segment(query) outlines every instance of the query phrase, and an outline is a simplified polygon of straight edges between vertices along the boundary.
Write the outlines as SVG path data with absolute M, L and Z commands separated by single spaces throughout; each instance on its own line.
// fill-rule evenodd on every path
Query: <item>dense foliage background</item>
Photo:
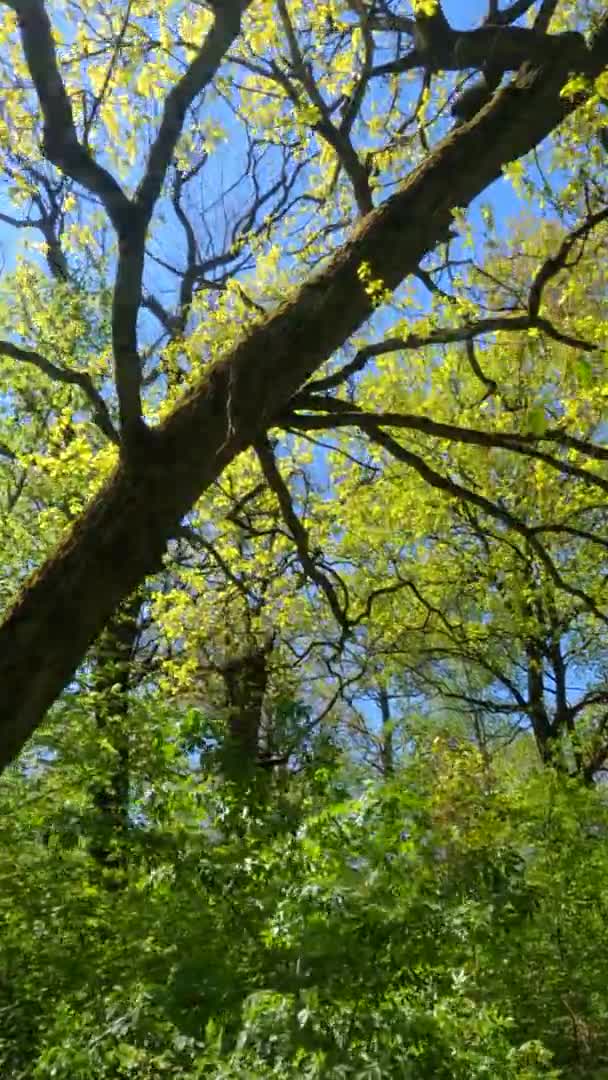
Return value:
M 246 790 L 192 768 L 176 715 L 158 709 L 141 740 L 128 828 L 113 836 L 110 862 L 95 856 L 100 813 L 85 783 L 100 779 L 83 751 L 91 737 L 85 721 L 73 718 L 53 768 L 11 775 L 2 790 L 2 1073 L 12 1077 L 430 1077 L 606 1076 L 608 1065 L 605 932 L 608 817 L 603 793 L 538 767 L 527 745 L 499 756 L 490 767 L 473 745 L 455 736 L 421 736 L 408 761 L 383 783 L 372 780 L 325 744 L 297 775 L 265 776 Z

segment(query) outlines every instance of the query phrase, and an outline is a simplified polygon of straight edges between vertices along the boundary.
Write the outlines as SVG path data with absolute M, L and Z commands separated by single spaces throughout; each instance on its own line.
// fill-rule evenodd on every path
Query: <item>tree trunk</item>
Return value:
M 543 656 L 539 643 L 534 640 L 528 640 L 525 646 L 527 660 L 528 712 L 540 757 L 544 764 L 549 764 L 552 756 L 552 728 L 546 708 L 544 697 Z
M 394 753 L 393 724 L 391 716 L 389 696 L 386 690 L 381 690 L 378 699 L 380 708 L 382 724 L 380 736 L 380 759 L 382 774 L 384 779 L 388 779 L 394 774 Z
M 272 647 L 265 643 L 260 646 L 256 646 L 233 657 L 222 666 L 222 675 L 226 691 L 228 715 L 226 739 L 223 751 L 224 766 L 227 774 L 236 779 L 249 775 L 257 764 L 260 750 L 259 741 L 262 719 L 262 713 L 268 681 L 268 657 Z
M 130 776 L 129 771 L 129 692 L 131 681 L 131 665 L 138 632 L 137 621 L 140 603 L 137 597 L 119 608 L 101 637 L 95 651 L 95 669 L 92 681 L 96 693 L 95 714 L 97 730 L 108 745 L 112 760 L 107 775 L 93 788 L 93 800 L 97 813 L 90 851 L 103 868 L 111 871 L 124 865 L 124 843 L 129 823 Z

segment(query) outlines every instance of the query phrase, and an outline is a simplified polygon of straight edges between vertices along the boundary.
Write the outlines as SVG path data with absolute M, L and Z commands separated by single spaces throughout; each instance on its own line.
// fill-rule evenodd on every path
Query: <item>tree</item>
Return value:
M 458 303 L 474 295 L 476 305 L 510 312 L 489 318 L 496 331 L 474 344 L 463 327 L 433 327 L 434 320 L 446 323 L 456 303 L 452 282 L 436 288 L 434 312 L 420 319 L 421 326 L 377 343 L 383 370 L 358 381 L 356 408 L 340 386 L 296 396 L 290 426 L 334 439 L 334 500 L 328 500 L 329 535 L 339 520 L 345 532 L 330 550 L 338 565 L 354 568 L 347 578 L 352 601 L 375 595 L 372 614 L 359 647 L 369 674 L 433 700 L 435 707 L 456 709 L 508 738 L 521 726 L 532 726 L 541 758 L 591 779 L 603 766 L 608 748 L 606 737 L 605 613 L 602 596 L 606 537 L 604 449 L 600 444 L 605 412 L 605 294 L 599 278 L 605 257 L 605 228 L 600 220 L 574 254 L 573 234 L 557 239 L 552 228 L 514 226 L 508 239 L 480 265 L 473 259 L 459 272 Z M 511 320 L 526 319 L 531 284 L 517 275 L 526 258 L 542 266 L 531 291 L 549 264 L 553 270 L 544 303 L 549 333 L 545 340 L 534 333 L 515 339 L 509 333 Z M 431 368 L 426 354 L 415 355 L 429 335 L 440 343 Z M 577 431 L 568 455 L 554 454 L 549 446 Z M 544 257 L 547 247 L 569 257 Z M 486 443 L 489 415 L 495 432 Z M 537 440 L 538 433 L 547 439 L 543 450 Z M 499 447 L 500 430 L 509 432 Z
M 112 293 L 110 332 L 116 403 L 110 407 L 89 371 L 57 365 L 24 340 L 3 342 L 3 355 L 79 387 L 98 426 L 118 448 L 118 457 L 99 490 L 55 552 L 31 578 L 13 604 L 0 633 L 2 763 L 14 757 L 73 674 L 93 639 L 145 576 L 159 570 L 166 544 L 196 500 L 244 449 L 262 438 L 306 380 L 371 316 L 377 304 L 420 268 L 421 260 L 449 237 L 454 215 L 499 176 L 504 166 L 532 150 L 578 108 L 591 124 L 599 98 L 592 88 L 608 57 L 608 20 L 594 15 L 586 37 L 577 29 L 552 35 L 547 24 L 557 5 L 540 4 L 534 29 L 512 25 L 532 4 L 515 4 L 499 14 L 491 4 L 488 22 L 477 30 L 457 32 L 445 24 L 438 4 L 420 5 L 413 20 L 359 6 L 334 29 L 334 17 L 303 8 L 294 14 L 281 2 L 275 22 L 269 9 L 229 2 L 208 9 L 162 7 L 152 20 L 134 3 L 109 18 L 92 4 L 73 33 L 56 18 L 54 27 L 42 0 L 9 0 L 3 30 L 5 67 L 12 89 L 4 121 L 5 139 L 19 129 L 19 150 L 6 148 L 4 169 L 26 214 L 11 221 L 41 231 L 51 274 L 83 289 L 90 261 L 105 266 Z M 247 118 L 260 94 L 259 79 L 274 82 L 269 98 L 291 113 L 292 131 L 307 130 L 315 169 L 333 167 L 326 191 L 300 190 L 300 164 L 307 147 L 300 138 L 287 165 L 264 191 L 256 173 L 254 203 L 224 249 L 205 261 L 182 199 L 184 187 L 198 176 L 214 138 L 213 125 L 195 122 L 202 95 L 215 91 L 220 101 L 244 69 L 252 79 L 241 91 Z M 471 120 L 446 135 L 440 118 L 429 143 L 426 118 L 420 126 L 424 155 L 397 153 L 392 164 L 389 143 L 361 145 L 360 129 L 375 80 L 418 70 L 425 88 L 412 121 L 415 130 L 437 70 L 458 72 L 482 68 L 489 59 L 503 72 L 517 72 Z M 309 232 L 302 259 L 324 260 L 272 311 L 243 293 L 237 275 L 243 243 L 262 234 L 295 199 L 318 199 L 335 191 L 335 208 L 313 243 Z M 143 282 L 154 216 L 169 199 L 183 230 L 187 257 L 175 312 L 168 312 Z M 209 334 L 197 337 L 188 320 L 196 312 L 195 289 L 217 265 L 233 269 L 233 285 L 219 302 L 206 305 Z M 163 378 L 147 401 L 142 312 L 154 313 L 164 330 Z M 75 199 L 87 238 L 96 225 L 98 253 L 71 270 L 66 250 L 75 239 L 66 222 Z M 374 65 L 375 34 L 410 35 L 414 48 L 384 64 Z M 391 183 L 390 169 L 413 166 L 395 192 L 374 206 L 374 157 L 381 180 Z M 147 122 L 137 104 L 143 100 L 159 108 L 147 151 L 132 129 Z M 337 56 L 347 74 L 337 103 L 327 98 L 328 69 Z M 249 325 L 239 334 L 229 317 L 253 309 Z M 105 130 L 116 142 L 104 159 L 98 141 Z M 306 55 L 312 40 L 322 60 L 319 73 Z M 110 158 L 121 142 L 127 157 L 112 170 Z M 112 230 L 114 248 L 109 253 L 99 214 Z M 255 126 L 251 126 L 250 161 L 257 161 Z M 527 326 L 543 326 L 533 305 Z M 259 210 L 279 193 L 265 221 Z M 563 16 L 575 24 L 577 13 L 564 4 Z M 173 382 L 163 406 L 157 392 Z M 280 273 L 274 283 L 275 294 L 285 290 Z M 362 220 L 345 236 L 357 213 Z M 283 233 L 284 259 L 291 249 Z

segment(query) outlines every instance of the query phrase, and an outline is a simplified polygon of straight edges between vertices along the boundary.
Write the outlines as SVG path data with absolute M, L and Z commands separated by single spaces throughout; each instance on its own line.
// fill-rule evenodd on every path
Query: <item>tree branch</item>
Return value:
M 337 399 L 316 397 L 308 400 L 309 407 L 327 410 L 325 415 L 303 415 L 289 411 L 276 420 L 292 429 L 313 430 L 351 426 L 360 428 L 364 432 L 375 431 L 379 426 L 412 430 L 457 443 L 481 446 L 494 449 L 499 448 L 542 461 L 558 472 L 575 477 L 585 483 L 608 492 L 608 480 L 571 463 L 559 459 L 536 448 L 536 444 L 542 441 L 545 436 L 526 433 L 494 432 L 462 427 L 454 424 L 434 420 L 430 417 L 393 412 L 369 413 L 347 402 Z M 295 399 L 304 407 L 307 403 L 305 396 L 301 394 Z
M 380 428 L 365 431 L 368 438 L 384 448 L 393 457 L 412 467 L 428 485 L 460 501 L 467 502 L 481 509 L 490 517 L 501 522 L 526 539 L 531 549 L 536 555 L 550 578 L 558 588 L 581 601 L 597 618 L 608 626 L 608 616 L 601 611 L 593 599 L 584 591 L 566 582 L 553 561 L 531 528 L 504 507 L 492 502 L 484 496 L 438 472 L 414 452 L 404 447 L 391 436 Z
M 360 101 L 371 72 L 371 44 L 366 37 L 366 61 L 363 73 L 354 94 L 356 104 L 347 110 L 345 122 L 337 128 L 332 122 L 328 108 L 315 82 L 310 65 L 306 64 L 301 53 L 285 0 L 277 0 L 278 9 L 288 42 L 292 67 L 305 89 L 312 103 L 319 112 L 319 120 L 313 126 L 332 148 L 350 180 L 359 211 L 364 217 L 373 207 L 368 174 L 352 144 L 348 134 L 351 124 L 351 112 L 353 107 L 359 108 Z M 285 75 L 282 80 L 286 90 L 296 106 L 299 103 L 289 81 Z M 275 68 L 278 75 L 280 69 Z
M 48 360 L 36 351 L 20 347 L 8 341 L 0 340 L 0 353 L 22 363 L 31 364 L 47 376 L 55 381 L 70 385 L 78 386 L 84 393 L 92 407 L 94 421 L 105 436 L 115 444 L 119 445 L 119 438 L 114 426 L 106 403 L 95 386 L 91 377 L 87 372 L 80 372 L 70 368 L 62 367 Z
M 241 16 L 251 0 L 224 0 L 213 5 L 214 21 L 198 53 L 182 77 L 168 93 L 165 103 L 160 128 L 150 151 L 144 176 L 137 190 L 134 202 L 147 227 L 159 196 L 179 138 L 181 134 L 187 111 L 195 99 L 211 82 L 230 47 L 240 32 Z
M 364 346 L 357 353 L 354 359 L 329 376 L 310 381 L 303 390 L 302 394 L 316 393 L 337 387 L 364 368 L 369 359 L 392 352 L 414 350 L 438 344 L 447 344 L 459 342 L 470 342 L 479 337 L 499 332 L 512 333 L 541 328 L 549 336 L 574 348 L 594 352 L 599 346 L 565 333 L 552 326 L 548 320 L 539 315 L 516 315 L 488 317 L 463 326 L 438 328 L 425 335 L 413 333 L 403 337 L 390 337 L 382 341 Z M 299 401 L 299 396 L 295 396 L 292 404 L 297 408 Z M 482 376 L 483 383 L 493 382 Z
M 43 152 L 45 157 L 66 175 L 77 181 L 90 192 L 99 197 L 117 232 L 123 228 L 129 213 L 129 200 L 116 180 L 100 165 L 79 141 L 73 117 L 72 107 L 59 71 L 51 25 L 43 0 L 10 0 L 9 5 L 16 11 L 24 54 L 37 94 L 44 120 L 43 137 Z
M 50 21 L 42 0 L 9 0 L 17 15 L 25 58 L 36 89 L 44 119 L 43 153 L 54 165 L 100 198 L 118 236 L 119 256 L 114 289 L 112 317 L 112 341 L 123 447 L 128 451 L 137 452 L 145 429 L 142 417 L 141 392 L 142 376 L 137 337 L 137 318 L 141 306 L 146 234 L 183 126 L 187 111 L 195 98 L 209 83 L 239 31 L 241 13 L 249 0 L 227 0 L 215 9 L 213 23 L 199 51 L 182 77 L 168 93 L 159 130 L 150 152 L 143 177 L 131 202 L 111 174 L 97 163 L 77 134 L 71 104 L 59 71 Z
M 278 468 L 270 443 L 266 437 L 260 437 L 253 443 L 265 478 L 276 497 L 284 520 L 294 541 L 302 567 L 306 575 L 324 594 L 336 621 L 346 635 L 349 630 L 349 622 L 345 611 L 342 607 L 335 589 L 328 577 L 324 574 L 311 554 L 309 548 L 308 533 L 296 513 L 289 490 Z

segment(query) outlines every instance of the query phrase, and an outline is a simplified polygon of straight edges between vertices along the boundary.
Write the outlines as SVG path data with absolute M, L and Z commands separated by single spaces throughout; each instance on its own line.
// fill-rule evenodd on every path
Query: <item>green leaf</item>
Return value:
M 544 406 L 538 405 L 529 410 L 526 418 L 528 431 L 532 434 L 540 437 L 545 433 L 547 426 L 545 411 Z
M 591 362 L 586 356 L 583 355 L 576 358 L 575 363 L 575 371 L 577 379 L 581 386 L 587 388 L 593 384 L 594 378 L 593 368 Z

